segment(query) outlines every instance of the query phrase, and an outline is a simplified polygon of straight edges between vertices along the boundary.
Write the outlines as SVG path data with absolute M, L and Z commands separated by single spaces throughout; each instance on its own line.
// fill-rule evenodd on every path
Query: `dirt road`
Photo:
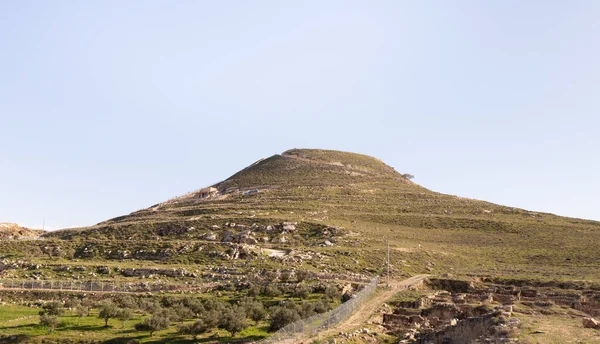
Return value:
M 379 289 L 373 296 L 363 303 L 346 319 L 334 327 L 321 332 L 310 340 L 322 339 L 340 332 L 348 332 L 362 325 L 366 324 L 368 320 L 372 317 L 377 309 L 384 303 L 392 297 L 398 292 L 402 290 L 407 289 L 412 286 L 416 286 L 424 281 L 429 275 L 418 275 L 407 279 L 399 281 L 391 281 L 389 289 L 383 288 Z

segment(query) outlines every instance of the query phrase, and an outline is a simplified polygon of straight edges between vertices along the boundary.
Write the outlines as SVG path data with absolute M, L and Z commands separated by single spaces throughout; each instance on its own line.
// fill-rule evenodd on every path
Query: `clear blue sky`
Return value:
M 39 1 L 0 1 L 0 220 L 41 228 L 43 218 L 49 228 L 88 225 L 144 207 L 224 179 L 255 160 L 293 148 L 320 148 L 359 152 L 380 158 L 401 172 L 415 174 L 415 181 L 429 189 L 529 209 L 600 220 L 600 1 L 265 1 Z

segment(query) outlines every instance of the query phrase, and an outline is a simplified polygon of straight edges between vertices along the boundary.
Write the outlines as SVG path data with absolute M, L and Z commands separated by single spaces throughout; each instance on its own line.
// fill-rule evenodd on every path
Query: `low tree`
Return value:
M 54 331 L 59 322 L 58 317 L 64 314 L 65 310 L 62 303 L 56 301 L 50 302 L 43 305 L 39 313 L 40 319 L 40 325 L 48 326 L 50 335 Z
M 275 285 L 272 284 L 265 287 L 264 292 L 265 295 L 271 297 L 278 297 L 282 295 L 282 291 Z
M 58 318 L 56 315 L 42 314 L 40 316 L 40 324 L 46 326 L 48 326 L 49 330 L 49 334 L 52 334 L 58 324 Z
M 136 324 L 135 329 L 139 331 L 149 331 L 152 338 L 154 331 L 160 331 L 166 329 L 170 326 L 170 321 L 167 315 L 163 312 L 159 312 L 147 318 L 141 323 Z
M 330 299 L 335 299 L 339 297 L 339 292 L 338 288 L 330 284 L 325 287 L 324 292 L 325 296 Z
M 161 308 L 160 304 L 156 301 L 151 299 L 141 299 L 139 303 L 139 309 L 146 314 L 153 314 L 161 309 Z
M 309 286 L 303 283 L 300 283 L 295 286 L 292 295 L 299 298 L 304 299 L 308 297 L 312 290 Z
M 119 308 L 113 303 L 109 301 L 104 303 L 103 303 L 100 307 L 98 315 L 98 318 L 104 319 L 105 323 L 105 327 L 108 327 L 108 323 L 109 319 L 114 318 L 116 318 L 119 312 Z
M 121 308 L 123 309 L 118 309 L 116 316 L 117 319 L 121 321 L 122 327 L 120 328 L 124 328 L 125 326 L 125 322 L 133 317 L 134 314 L 132 309 L 127 308 Z
M 201 317 L 204 321 L 207 327 L 211 329 L 218 327 L 220 319 L 222 313 L 226 311 L 228 304 L 220 300 L 216 299 L 208 299 L 204 301 L 203 306 L 204 310 Z
M 193 318 L 194 314 L 194 313 L 191 309 L 187 307 L 182 303 L 175 303 L 177 304 L 173 304 L 170 308 L 172 312 L 172 318 L 174 321 L 178 321 L 182 323 L 187 319 Z
M 276 306 L 273 310 L 270 317 L 270 324 L 269 331 L 276 331 L 295 321 L 300 320 L 300 316 L 298 312 L 294 309 L 280 306 Z
M 85 317 L 89 315 L 89 308 L 81 304 L 79 304 L 73 309 L 73 313 L 78 317 L 78 321 L 77 323 L 79 326 L 82 317 Z
M 187 297 L 183 299 L 183 304 L 187 307 L 196 315 L 200 314 L 204 311 L 204 307 L 200 299 L 196 298 L 191 298 Z
M 57 301 L 52 301 L 54 302 L 49 302 L 42 305 L 42 310 L 38 313 L 41 315 L 60 316 L 64 314 L 65 310 L 62 303 Z
M 247 317 L 257 322 L 264 319 L 266 316 L 266 311 L 262 303 L 258 301 L 248 297 L 244 297 L 239 301 L 239 305 L 244 311 Z
M 290 280 L 292 275 L 293 275 L 291 270 L 282 270 L 280 273 L 279 277 L 280 281 L 285 283 L 289 281 Z
M 139 307 L 138 303 L 136 299 L 130 295 L 120 295 L 116 298 L 115 299 L 115 303 L 121 308 L 126 308 L 134 310 L 138 308 Z
M 313 274 L 311 271 L 305 270 L 299 270 L 295 272 L 296 278 L 298 283 L 300 283 L 311 278 Z
M 200 335 L 208 332 L 211 330 L 201 318 L 193 323 L 182 325 L 179 327 L 179 331 L 181 334 L 188 335 L 192 335 L 194 340 L 196 340 L 199 334 Z
M 218 327 L 227 331 L 230 332 L 232 337 L 235 337 L 235 335 L 249 326 L 246 320 L 246 316 L 244 311 L 241 307 L 237 306 L 232 306 L 227 309 L 222 313 L 220 318 Z

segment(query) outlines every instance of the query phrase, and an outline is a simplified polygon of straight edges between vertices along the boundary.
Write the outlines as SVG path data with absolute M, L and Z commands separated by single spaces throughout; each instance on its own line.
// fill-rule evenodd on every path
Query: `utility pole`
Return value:
M 389 280 L 390 270 L 390 254 L 389 239 L 387 242 L 387 288 L 390 288 Z

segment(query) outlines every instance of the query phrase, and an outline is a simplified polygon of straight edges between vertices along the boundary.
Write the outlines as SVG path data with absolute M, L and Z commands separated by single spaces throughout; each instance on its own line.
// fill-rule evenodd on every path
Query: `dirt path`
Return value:
M 349 317 L 334 327 L 321 332 L 310 340 L 322 339 L 340 332 L 349 332 L 362 325 L 366 324 L 380 306 L 400 291 L 419 284 L 430 275 L 418 275 L 401 281 L 391 281 L 389 289 L 381 288 L 370 298 L 359 306 Z

